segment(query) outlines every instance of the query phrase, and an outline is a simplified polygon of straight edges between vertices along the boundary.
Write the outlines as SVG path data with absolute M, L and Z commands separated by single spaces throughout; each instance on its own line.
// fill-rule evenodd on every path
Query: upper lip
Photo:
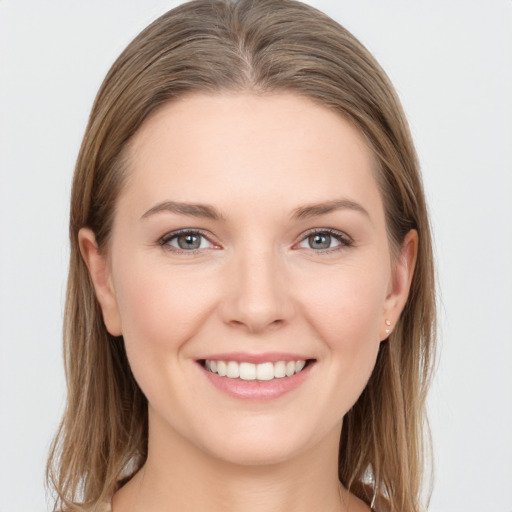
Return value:
M 267 362 L 290 361 L 298 361 L 302 360 L 305 361 L 312 358 L 300 354 L 285 352 L 248 353 L 246 352 L 231 352 L 227 353 L 211 354 L 199 359 L 200 360 L 228 361 L 245 362 L 256 364 Z

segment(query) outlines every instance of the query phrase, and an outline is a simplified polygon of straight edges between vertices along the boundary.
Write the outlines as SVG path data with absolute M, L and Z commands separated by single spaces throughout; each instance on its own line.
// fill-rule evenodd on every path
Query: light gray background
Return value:
M 436 483 L 430 510 L 434 512 L 512 512 L 512 226 L 512 29 L 512 3 L 508 0 L 359 1 L 310 0 L 348 28 L 374 53 L 394 82 L 409 118 L 422 164 L 435 233 L 440 289 L 441 359 L 430 402 L 435 455 Z M 0 512 L 26 512 L 47 510 L 43 487 L 43 472 L 48 445 L 59 420 L 65 393 L 60 350 L 60 335 L 67 265 L 67 214 L 72 170 L 93 98 L 110 65 L 123 48 L 145 25 L 179 2 L 159 0 L 47 0 L 0 0 L 0 447 Z

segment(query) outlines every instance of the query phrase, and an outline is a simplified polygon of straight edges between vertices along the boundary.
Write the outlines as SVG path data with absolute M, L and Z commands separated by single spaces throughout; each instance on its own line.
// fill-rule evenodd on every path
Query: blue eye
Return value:
M 169 247 L 172 250 L 187 252 L 191 252 L 199 250 L 213 247 L 213 244 L 204 235 L 197 231 L 185 230 L 166 234 L 160 241 L 160 245 Z
M 330 250 L 335 250 L 352 245 L 352 241 L 348 236 L 343 233 L 331 230 L 320 230 L 311 232 L 299 243 L 299 247 L 311 249 L 320 252 L 330 252 Z

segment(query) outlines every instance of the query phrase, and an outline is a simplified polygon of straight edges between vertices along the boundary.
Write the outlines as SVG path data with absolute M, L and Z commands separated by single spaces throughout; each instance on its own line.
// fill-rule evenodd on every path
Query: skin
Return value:
M 80 233 L 81 250 L 90 271 L 109 333 L 123 336 L 133 373 L 149 402 L 149 455 L 145 467 L 114 496 L 114 512 L 179 510 L 184 511 L 368 511 L 368 507 L 337 484 L 337 454 L 343 416 L 360 396 L 373 369 L 380 344 L 386 337 L 386 319 L 394 326 L 407 299 L 417 251 L 417 234 L 413 231 L 406 236 L 397 259 L 393 258 L 387 234 L 382 200 L 374 177 L 378 167 L 361 134 L 341 116 L 302 97 L 287 93 L 264 95 L 226 93 L 213 95 L 192 95 L 163 107 L 148 119 L 135 136 L 129 148 L 129 179 L 119 199 L 108 254 L 99 254 L 93 233 L 84 227 Z M 226 395 L 210 384 L 197 361 L 206 354 L 230 352 L 297 352 L 315 360 L 305 381 L 297 388 L 273 400 L 243 400 Z M 146 213 L 166 201 L 208 204 L 220 213 L 222 220 L 164 210 Z M 202 230 L 200 250 L 177 252 L 177 238 L 162 244 L 162 236 L 184 228 Z M 344 200 L 335 210 L 297 218 L 292 215 L 298 208 Z M 313 228 L 324 233 L 328 228 L 342 234 L 341 242 L 332 235 L 329 249 L 318 248 L 309 237 Z

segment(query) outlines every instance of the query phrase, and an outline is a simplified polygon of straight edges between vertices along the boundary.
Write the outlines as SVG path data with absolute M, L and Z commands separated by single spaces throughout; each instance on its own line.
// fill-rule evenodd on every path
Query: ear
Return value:
M 120 314 L 114 289 L 112 283 L 107 257 L 99 252 L 94 232 L 88 228 L 81 228 L 78 235 L 80 251 L 89 271 L 95 290 L 96 296 L 101 307 L 104 321 L 107 331 L 114 336 L 118 336 L 122 334 Z
M 410 230 L 405 237 L 403 242 L 400 248 L 400 252 L 393 270 L 390 291 L 385 301 L 384 312 L 380 337 L 381 340 L 388 338 L 391 331 L 396 324 L 405 305 L 408 297 L 416 263 L 418 248 L 418 234 L 416 230 Z

